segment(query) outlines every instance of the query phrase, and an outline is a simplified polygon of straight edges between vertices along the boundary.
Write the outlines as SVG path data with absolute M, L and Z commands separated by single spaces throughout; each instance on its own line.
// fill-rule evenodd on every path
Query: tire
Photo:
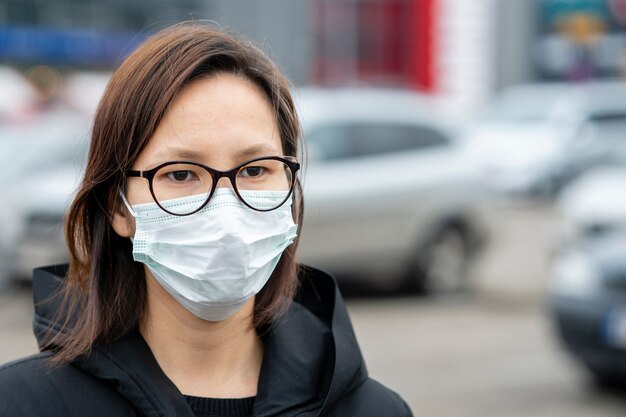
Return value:
M 434 295 L 442 295 L 462 292 L 469 287 L 471 257 L 467 239 L 461 229 L 457 227 L 450 226 L 439 232 L 433 240 L 429 243 L 418 257 L 417 265 L 412 268 L 410 280 L 413 288 L 424 293 Z
M 591 373 L 596 384 L 600 387 L 612 388 L 613 387 L 626 385 L 626 374 L 619 372 L 612 368 L 608 366 L 600 366 L 589 363 L 586 364 Z

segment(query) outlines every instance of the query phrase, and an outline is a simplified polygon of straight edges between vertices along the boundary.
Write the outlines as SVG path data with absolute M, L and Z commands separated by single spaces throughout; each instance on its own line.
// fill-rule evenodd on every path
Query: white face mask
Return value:
M 297 225 L 293 221 L 290 199 L 277 209 L 267 212 L 259 212 L 246 207 L 238 198 L 231 188 L 218 188 L 205 208 L 196 213 L 186 216 L 177 216 L 166 213 L 155 203 L 138 204 L 131 207 L 123 196 L 123 200 L 135 218 L 136 230 L 133 242 L 133 254 L 134 260 L 145 264 L 160 284 L 181 304 L 197 317 L 211 321 L 224 320 L 240 309 L 247 300 L 261 290 L 273 272 L 283 252 L 296 238 Z M 239 191 L 257 198 L 281 202 L 286 196 L 287 192 L 263 191 Z M 184 197 L 161 203 L 165 208 L 187 204 L 195 197 Z

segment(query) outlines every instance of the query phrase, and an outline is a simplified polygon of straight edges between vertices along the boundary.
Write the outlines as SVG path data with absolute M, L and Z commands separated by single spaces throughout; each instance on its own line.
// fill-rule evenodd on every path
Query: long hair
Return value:
M 131 240 L 117 236 L 111 225 L 112 214 L 120 205 L 118 190 L 125 185 L 125 172 L 131 167 L 150 139 L 176 95 L 193 80 L 222 72 L 232 73 L 250 80 L 265 93 L 273 107 L 285 155 L 297 157 L 300 127 L 287 79 L 266 55 L 250 43 L 205 24 L 192 22 L 175 25 L 154 35 L 129 56 L 112 76 L 97 109 L 92 132 L 90 149 L 84 177 L 66 218 L 65 233 L 69 251 L 69 268 L 62 291 L 63 317 L 57 318 L 56 327 L 62 329 L 47 338 L 44 349 L 55 349 L 54 360 L 60 363 L 70 361 L 87 352 L 96 344 L 113 342 L 137 326 L 143 314 L 146 297 L 146 284 L 143 265 L 133 260 Z M 283 254 L 269 281 L 256 297 L 253 322 L 257 328 L 268 324 L 286 309 L 297 288 L 296 240 Z M 298 182 L 294 194 L 294 221 L 300 225 L 302 216 L 302 193 Z

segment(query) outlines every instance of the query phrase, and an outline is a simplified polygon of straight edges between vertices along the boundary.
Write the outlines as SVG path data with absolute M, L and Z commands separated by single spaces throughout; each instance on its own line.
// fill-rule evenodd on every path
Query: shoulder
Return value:
M 50 354 L 39 354 L 8 363 L 0 367 L 0 386 L 4 388 L 0 389 L 0 415 L 22 416 L 43 414 L 50 405 L 51 415 L 60 415 L 65 412 L 69 414 L 68 410 L 63 407 L 59 409 L 57 398 L 52 393 L 56 392 L 53 381 L 59 370 L 54 371 L 49 362 Z
M 42 353 L 5 364 L 0 367 L 0 416 L 33 416 L 37 415 L 58 416 L 87 415 L 100 416 L 103 410 L 120 410 L 127 407 L 122 397 L 111 387 L 92 377 L 88 374 L 71 364 L 57 365 L 52 364 L 50 360 L 52 355 L 48 353 Z M 116 415 L 127 415 L 121 412 Z
M 340 400 L 329 415 L 334 417 L 335 416 L 356 415 L 363 416 L 413 417 L 413 415 L 408 406 L 398 394 L 376 381 L 369 378 L 346 394 Z
M 49 374 L 53 368 L 49 360 L 51 353 L 41 353 L 21 359 L 10 362 L 0 366 L 0 385 L 9 389 L 1 391 L 4 395 L 8 392 L 18 392 L 26 385 L 32 386 L 42 382 Z

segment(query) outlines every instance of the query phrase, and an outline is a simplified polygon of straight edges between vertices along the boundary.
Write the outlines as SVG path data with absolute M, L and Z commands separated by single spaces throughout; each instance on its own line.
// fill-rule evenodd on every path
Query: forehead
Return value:
M 138 159 L 137 164 L 144 165 L 149 164 L 154 165 L 181 157 L 221 168 L 241 162 L 243 157 L 251 157 L 273 155 L 282 155 L 282 144 L 275 114 L 267 96 L 257 85 L 242 77 L 226 73 L 219 73 L 209 77 L 198 79 L 189 84 L 177 95 Z

